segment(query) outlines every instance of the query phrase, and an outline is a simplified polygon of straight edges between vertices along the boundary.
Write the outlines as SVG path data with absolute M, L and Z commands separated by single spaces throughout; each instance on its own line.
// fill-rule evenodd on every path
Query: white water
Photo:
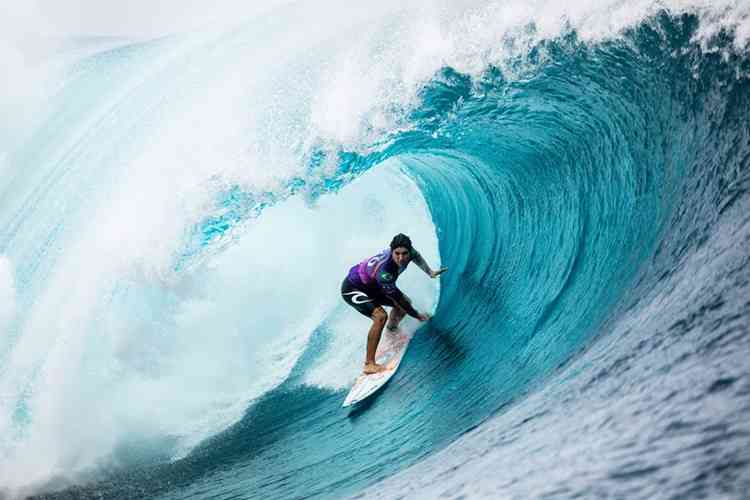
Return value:
M 14 278 L 14 274 L 12 264 L 6 256 L 0 255 L 0 334 L 5 334 L 9 325 L 15 314 L 16 300 L 16 296 Z

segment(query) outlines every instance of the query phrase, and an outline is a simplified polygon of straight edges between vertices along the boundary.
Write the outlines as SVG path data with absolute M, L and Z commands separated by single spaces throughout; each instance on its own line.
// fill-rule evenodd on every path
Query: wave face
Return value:
M 748 355 L 750 200 L 750 61 L 746 47 L 750 11 L 731 2 L 713 7 L 675 3 L 559 7 L 510 3 L 404 7 L 386 2 L 367 14 L 341 1 L 322 7 L 286 6 L 227 33 L 210 32 L 127 45 L 74 59 L 21 140 L 7 138 L 0 215 L 0 406 L 0 490 L 12 496 L 139 498 L 277 498 L 366 496 L 641 497 L 738 496 L 748 485 Z M 339 406 L 361 366 L 368 323 L 340 302 L 337 289 L 349 265 L 383 248 L 396 232 L 408 233 L 433 267 L 448 266 L 439 286 L 414 269 L 398 282 L 420 308 L 436 314 L 416 335 L 406 359 L 386 390 L 350 413 Z

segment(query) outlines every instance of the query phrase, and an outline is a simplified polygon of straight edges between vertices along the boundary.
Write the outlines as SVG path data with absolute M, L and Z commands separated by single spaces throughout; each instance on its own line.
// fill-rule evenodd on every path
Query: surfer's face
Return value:
M 410 252 L 407 248 L 403 247 L 398 247 L 392 250 L 392 258 L 399 267 L 403 267 L 409 261 L 410 257 Z

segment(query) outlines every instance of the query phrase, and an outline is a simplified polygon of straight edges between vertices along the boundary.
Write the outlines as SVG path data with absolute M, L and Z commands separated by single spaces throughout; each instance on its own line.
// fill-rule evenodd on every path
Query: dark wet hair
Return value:
M 390 244 L 391 250 L 401 247 L 406 247 L 411 253 L 412 249 L 412 243 L 409 237 L 405 234 L 399 233 L 393 238 Z

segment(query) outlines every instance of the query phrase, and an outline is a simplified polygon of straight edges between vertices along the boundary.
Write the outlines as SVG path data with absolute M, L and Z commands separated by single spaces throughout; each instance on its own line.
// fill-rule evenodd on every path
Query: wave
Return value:
M 405 8 L 386 2 L 371 15 L 336 1 L 325 9 L 291 5 L 225 34 L 204 33 L 118 47 L 77 61 L 36 121 L 27 139 L 5 157 L 12 172 L 1 187 L 0 251 L 14 276 L 0 283 L 14 298 L 0 352 L 0 464 L 0 483 L 14 495 L 62 490 L 82 496 L 128 497 L 244 496 L 251 497 L 342 496 L 361 492 L 388 496 L 411 481 L 438 494 L 455 489 L 489 496 L 504 480 L 483 477 L 511 441 L 552 452 L 565 446 L 529 423 L 543 415 L 557 423 L 574 399 L 573 419 L 593 410 L 575 396 L 597 381 L 646 387 L 654 382 L 617 369 L 662 330 L 657 315 L 684 346 L 696 335 L 733 339 L 733 356 L 746 351 L 735 333 L 745 320 L 746 254 L 738 246 L 747 233 L 748 133 L 747 10 L 730 2 L 709 8 L 682 3 L 556 7 L 541 3 L 534 9 L 516 3 Z M 439 287 L 414 271 L 404 277 L 403 287 L 423 308 L 436 307 L 434 319 L 416 335 L 408 358 L 386 392 L 349 415 L 338 409 L 344 392 L 358 371 L 367 323 L 340 304 L 336 289 L 348 265 L 381 248 L 397 232 L 408 232 L 431 264 L 449 266 Z M 525 479 L 535 461 L 513 447 L 513 495 L 535 496 L 553 488 Z M 633 468 L 618 462 L 610 478 L 594 477 L 577 491 L 621 491 L 618 479 Z M 733 264 L 735 283 L 711 265 L 718 256 Z M 740 389 L 725 393 L 727 407 L 741 408 Z M 656 365 L 668 372 L 678 361 L 667 351 Z M 725 323 L 706 326 L 708 311 L 717 311 Z M 735 428 L 739 421 L 732 414 L 720 416 L 719 424 Z M 705 305 L 683 290 L 707 289 Z M 706 288 L 679 281 L 698 273 Z M 695 409 L 685 402 L 671 423 Z M 649 404 L 645 395 L 630 402 L 638 409 Z M 632 447 L 629 458 L 642 453 L 648 442 Z M 598 439 L 594 433 L 578 435 L 584 444 Z M 616 392 L 603 401 L 619 409 Z M 657 470 L 672 471 L 660 455 Z

